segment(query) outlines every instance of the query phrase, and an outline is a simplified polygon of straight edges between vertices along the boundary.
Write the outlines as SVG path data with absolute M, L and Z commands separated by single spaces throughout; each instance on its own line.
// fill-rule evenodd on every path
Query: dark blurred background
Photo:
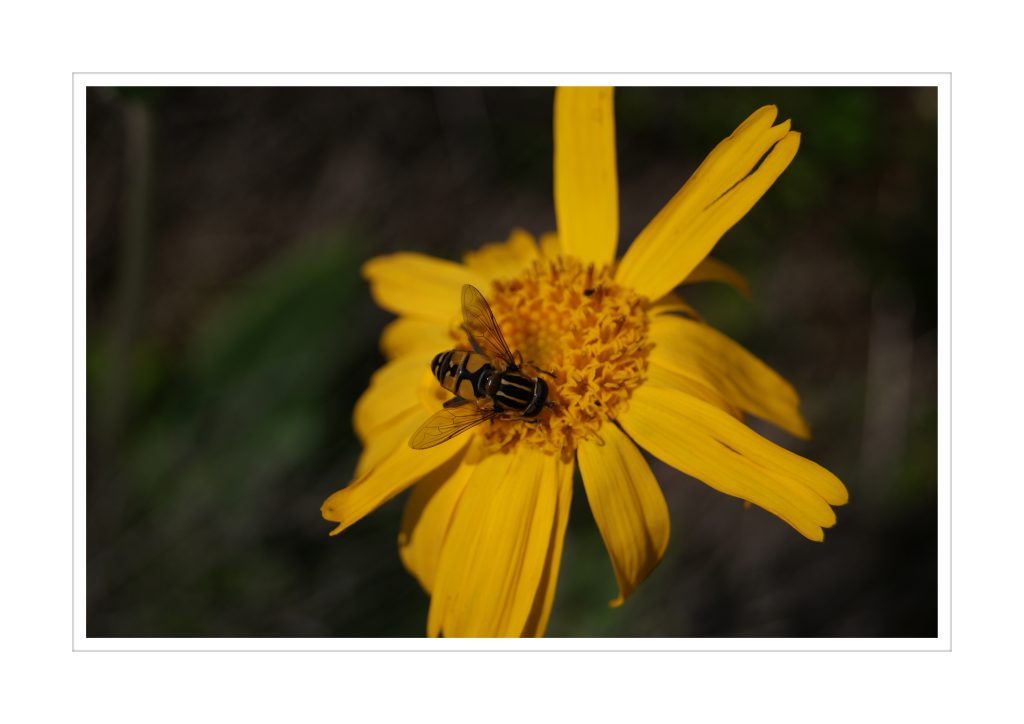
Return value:
M 395 547 L 403 498 L 396 499 L 334 539 L 318 511 L 323 498 L 349 481 L 359 450 L 349 419 L 355 402 L 382 359 L 376 339 L 391 316 L 374 306 L 358 268 L 370 256 L 402 249 L 452 258 L 521 226 L 536 234 L 553 229 L 551 88 L 91 88 L 87 94 L 88 256 L 87 635 L 97 637 L 421 636 L 429 601 L 402 567 Z M 929 88 L 623 88 L 615 93 L 623 248 L 683 183 L 708 151 L 757 107 L 773 102 L 804 136 L 797 159 L 751 213 L 721 240 L 714 253 L 746 273 L 755 291 L 753 302 L 718 284 L 686 288 L 684 294 L 712 323 L 744 344 L 796 385 L 815 437 L 806 444 L 754 422 L 756 429 L 837 473 L 852 495 L 823 544 L 809 542 L 772 516 L 653 462 L 672 512 L 672 538 L 663 562 L 620 610 L 606 607 L 618 591 L 578 479 L 549 636 L 937 636 L 936 414 L 936 90 Z

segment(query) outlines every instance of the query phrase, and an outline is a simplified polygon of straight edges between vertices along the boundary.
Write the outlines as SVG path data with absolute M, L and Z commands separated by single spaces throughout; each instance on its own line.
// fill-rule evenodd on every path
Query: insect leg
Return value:
M 540 373 L 548 376 L 553 380 L 557 378 L 557 371 L 548 371 L 540 368 L 535 364 L 531 361 L 527 361 L 523 366 L 528 367 Z

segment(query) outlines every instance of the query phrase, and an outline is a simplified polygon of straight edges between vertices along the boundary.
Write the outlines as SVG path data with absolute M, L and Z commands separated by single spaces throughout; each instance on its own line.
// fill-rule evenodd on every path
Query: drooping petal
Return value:
M 555 148 L 554 173 L 555 204 L 559 239 L 565 254 L 599 265 L 611 263 L 615 256 L 619 227 L 613 96 L 612 88 L 557 88 L 555 96 L 554 144 Z
M 545 461 L 545 466 L 552 468 L 551 476 L 558 481 L 558 494 L 552 543 L 549 550 L 533 608 L 522 633 L 523 637 L 542 637 L 546 630 L 552 608 L 558 577 L 566 528 L 571 506 L 574 460 L 564 463 L 556 457 L 548 457 Z
M 422 406 L 418 392 L 425 378 L 430 376 L 429 366 L 431 357 L 413 354 L 401 357 L 389 362 L 375 372 L 366 391 L 362 394 L 355 406 L 353 416 L 353 426 L 360 440 L 365 442 L 374 431 L 413 408 Z
M 400 445 L 387 457 L 369 471 L 326 499 L 321 508 L 322 517 L 339 524 L 331 531 L 331 535 L 336 535 L 431 472 L 460 454 L 472 437 L 463 435 L 440 445 L 424 450 L 413 450 L 407 445 Z
M 671 314 L 682 314 L 693 319 L 700 320 L 702 318 L 699 312 L 674 292 L 670 292 L 659 299 L 652 303 L 648 310 L 650 315 Z
M 409 355 L 418 355 L 429 362 L 434 354 L 453 348 L 456 342 L 447 325 L 436 321 L 400 317 L 384 327 L 380 340 L 380 349 L 387 359 L 392 359 Z
M 417 579 L 428 594 L 433 590 L 437 567 L 443 544 L 453 517 L 455 509 L 468 481 L 475 470 L 478 459 L 468 451 L 454 471 L 446 464 L 426 476 L 413 488 L 405 505 L 398 542 L 400 556 L 405 566 Z
M 488 244 L 479 249 L 465 254 L 463 258 L 465 265 L 490 279 L 501 279 L 515 276 L 541 255 L 533 236 L 522 229 L 515 229 L 511 233 L 507 241 Z
M 733 405 L 767 421 L 802 439 L 810 437 L 809 429 L 799 410 L 799 397 L 791 385 L 773 370 L 732 339 L 705 324 L 675 316 L 664 315 L 653 318 L 648 332 L 655 346 L 650 355 L 650 362 L 700 382 L 716 390 Z
M 720 282 L 731 286 L 742 296 L 748 299 L 752 297 L 752 293 L 749 284 L 744 276 L 738 270 L 722 261 L 711 257 L 705 257 L 686 278 L 682 283 L 689 284 L 707 282 Z
M 745 215 L 788 165 L 795 155 L 799 142 L 799 134 L 789 132 L 789 121 L 772 127 L 777 111 L 773 105 L 754 112 L 732 135 L 717 146 L 682 188 L 643 230 L 624 255 L 616 273 L 617 280 L 651 299 L 659 298 L 687 278 L 723 234 Z M 768 156 L 755 168 L 766 152 Z
M 471 284 L 483 290 L 487 289 L 488 278 L 464 265 L 418 253 L 403 252 L 372 258 L 363 265 L 362 274 L 370 282 L 372 298 L 383 308 L 400 315 L 447 324 L 460 314 L 461 289 L 464 284 Z
M 522 635 L 532 612 L 545 569 L 552 543 L 559 490 L 558 482 L 543 453 L 533 448 L 521 447 L 512 454 L 492 454 L 482 460 L 472 475 L 460 500 L 443 546 L 428 618 L 428 635 L 435 636 L 442 633 L 447 637 L 514 637 Z
M 576 450 L 585 490 L 600 533 L 610 556 L 620 592 L 618 597 L 610 602 L 611 607 L 618 607 L 648 575 L 661 559 L 669 540 L 670 526 L 668 508 L 660 488 L 643 456 L 633 443 L 614 423 L 602 425 L 600 432 L 601 440 L 593 439 L 584 440 Z
M 666 463 L 722 492 L 751 502 L 780 517 L 809 539 L 820 541 L 824 536 L 822 529 L 835 523 L 835 515 L 829 505 L 844 505 L 848 497 L 846 489 L 836 477 L 823 468 L 770 442 L 715 407 L 675 390 L 651 387 L 643 385 L 633 392 L 628 409 L 617 418 L 624 430 L 635 442 Z
M 643 384 L 660 388 L 675 389 L 713 405 L 739 420 L 743 420 L 743 411 L 729 401 L 717 390 L 708 384 L 666 367 L 657 360 L 649 360 L 646 378 Z

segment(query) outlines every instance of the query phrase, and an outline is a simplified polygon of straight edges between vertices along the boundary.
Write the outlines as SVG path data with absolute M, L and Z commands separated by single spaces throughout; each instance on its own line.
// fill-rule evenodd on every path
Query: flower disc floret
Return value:
M 585 265 L 573 257 L 537 260 L 517 277 L 493 282 L 489 302 L 511 348 L 522 353 L 526 373 L 543 375 L 549 386 L 549 400 L 554 404 L 534 421 L 497 420 L 483 431 L 491 449 L 506 449 L 519 444 L 534 446 L 569 460 L 581 440 L 601 435 L 599 430 L 607 420 L 614 420 L 634 389 L 645 380 L 649 354 L 647 300 L 613 280 L 610 268 Z M 538 371 L 543 369 L 554 373 L 554 379 Z

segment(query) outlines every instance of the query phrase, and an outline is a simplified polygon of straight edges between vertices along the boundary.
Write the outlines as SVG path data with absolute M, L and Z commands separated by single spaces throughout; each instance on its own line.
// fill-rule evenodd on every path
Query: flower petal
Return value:
M 364 443 L 364 449 L 356 468 L 356 478 L 360 477 L 369 471 L 398 447 L 407 448 L 413 432 L 441 407 L 453 395 L 439 385 L 424 363 L 427 356 L 410 358 L 403 357 L 390 363 L 376 372 L 370 387 L 357 402 L 357 414 L 353 415 L 356 431 Z M 408 375 L 391 374 L 400 361 L 418 362 L 413 367 L 422 370 Z M 373 410 L 373 402 L 385 407 L 394 404 L 394 416 L 386 410 Z M 381 376 L 387 384 L 374 384 Z
M 732 339 L 705 324 L 673 316 L 664 315 L 652 319 L 649 334 L 655 346 L 650 355 L 650 361 L 715 389 L 731 404 L 749 413 L 761 418 L 802 439 L 809 439 L 810 431 L 799 410 L 799 397 L 791 385 L 773 370 Z
M 437 567 L 444 541 L 451 523 L 456 506 L 471 476 L 475 470 L 478 459 L 468 452 L 453 471 L 450 465 L 445 465 L 430 473 L 414 486 L 405 505 L 398 542 L 400 556 L 405 566 L 417 579 L 428 594 L 433 590 Z
M 740 295 L 748 299 L 752 298 L 752 293 L 749 284 L 744 276 L 737 270 L 726 263 L 712 257 L 705 257 L 686 278 L 682 283 L 687 284 L 706 282 L 721 282 L 733 287 Z
M 464 265 L 417 253 L 403 252 L 372 258 L 362 266 L 363 276 L 370 282 L 373 299 L 382 307 L 397 314 L 447 324 L 460 314 L 461 289 L 464 284 L 472 284 L 483 290 L 488 288 L 489 279 Z
M 614 423 L 603 425 L 600 430 L 601 442 L 596 439 L 584 440 L 577 449 L 580 470 L 590 506 L 611 559 L 620 593 L 609 605 L 617 608 L 648 575 L 661 559 L 669 540 L 670 526 L 668 508 L 661 490 L 646 461 L 631 440 Z
M 383 426 L 374 430 L 364 442 L 363 450 L 356 465 L 355 474 L 356 478 L 362 477 L 386 458 L 393 454 L 398 447 L 409 447 L 409 440 L 415 431 L 428 417 L 430 413 L 421 406 L 417 405 L 406 410 Z
M 610 264 L 615 256 L 619 227 L 613 96 L 612 88 L 558 88 L 555 95 L 554 162 L 555 203 L 558 233 L 564 253 L 598 265 Z
M 673 314 L 682 314 L 693 319 L 701 320 L 702 318 L 695 308 L 690 305 L 678 295 L 673 292 L 670 292 L 651 304 L 648 310 L 650 315 Z
M 492 454 L 482 460 L 471 477 L 462 496 L 444 544 L 428 617 L 428 635 L 443 633 L 447 637 L 501 637 L 522 635 L 532 612 L 552 542 L 559 485 L 544 454 L 536 449 L 521 447 L 511 454 Z
M 724 493 L 749 501 L 780 517 L 809 539 L 822 541 L 824 528 L 834 524 L 835 516 L 828 504 L 841 505 L 848 500 L 847 490 L 836 477 L 820 466 L 772 443 L 713 406 L 677 391 L 643 385 L 633 392 L 628 410 L 619 416 L 619 422 L 632 439 L 664 462 Z
M 674 389 L 704 401 L 715 406 L 738 420 L 743 420 L 743 410 L 729 402 L 721 393 L 707 383 L 698 380 L 684 375 L 661 364 L 659 360 L 649 360 L 646 379 L 643 384 L 661 388 Z
M 414 450 L 406 445 L 396 447 L 393 454 L 387 457 L 369 471 L 326 499 L 321 508 L 322 516 L 327 520 L 339 523 L 330 535 L 336 535 L 434 470 L 460 454 L 472 437 L 464 435 L 443 444 L 424 450 Z
M 562 558 L 562 544 L 565 540 L 565 528 L 569 518 L 569 510 L 572 506 L 572 472 L 576 466 L 574 460 L 564 463 L 556 457 L 549 457 L 544 464 L 552 469 L 550 474 L 558 481 L 558 502 L 555 511 L 555 524 L 547 559 L 544 565 L 544 571 L 534 604 L 522 633 L 523 637 L 538 638 L 544 636 L 551 614 L 551 605 L 555 599 L 555 589 L 558 583 L 558 571 Z
M 463 259 L 466 266 L 491 279 L 507 278 L 516 275 L 541 255 L 532 235 L 521 229 L 515 229 L 511 233 L 507 241 L 488 244 L 479 249 L 465 254 Z
M 574 460 L 564 463 L 556 457 L 547 457 L 544 465 L 552 469 L 550 475 L 558 481 L 558 495 L 552 543 L 549 550 L 542 577 L 531 613 L 523 630 L 523 637 L 542 637 L 546 630 L 552 607 L 558 576 L 566 527 L 571 506 Z
M 457 338 L 452 336 L 449 326 L 436 321 L 399 317 L 384 328 L 380 340 L 380 349 L 387 359 L 393 359 L 408 355 L 417 355 L 429 362 L 434 354 L 455 347 Z
M 369 386 L 356 403 L 353 414 L 353 425 L 357 435 L 364 443 L 375 430 L 385 425 L 414 407 L 422 407 L 418 391 L 426 376 L 430 376 L 430 358 L 415 354 L 401 357 L 387 363 L 372 375 Z
M 624 255 L 616 273 L 617 280 L 651 299 L 659 298 L 685 280 L 725 232 L 744 216 L 788 165 L 795 155 L 799 142 L 799 134 L 789 132 L 789 121 L 772 127 L 777 111 L 773 105 L 757 111 L 730 136 L 716 147 L 682 188 L 643 230 Z M 767 151 L 767 157 L 753 170 Z
M 555 232 L 546 232 L 540 236 L 540 249 L 541 255 L 545 258 L 555 258 L 563 253 L 560 240 Z

